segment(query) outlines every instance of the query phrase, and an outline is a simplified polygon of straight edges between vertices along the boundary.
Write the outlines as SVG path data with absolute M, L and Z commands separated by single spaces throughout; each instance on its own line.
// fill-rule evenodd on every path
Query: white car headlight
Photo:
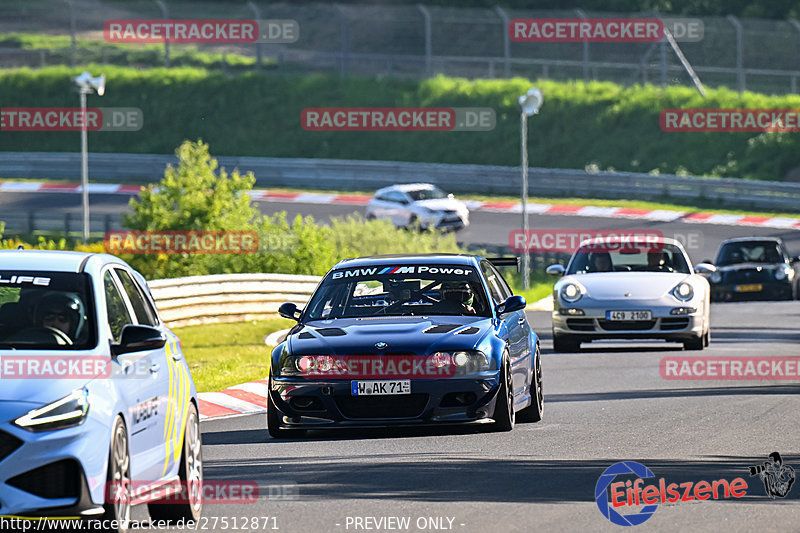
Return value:
M 793 276 L 794 272 L 790 266 L 786 265 L 782 265 L 777 268 L 774 273 L 775 280 L 781 281 L 788 278 L 791 279 Z
M 89 406 L 88 389 L 81 388 L 62 398 L 43 407 L 35 409 L 14 420 L 14 424 L 29 431 L 48 431 L 67 428 L 81 424 L 88 414 Z
M 681 301 L 688 301 L 692 299 L 694 295 L 694 292 L 692 287 L 689 283 L 685 282 L 680 282 L 672 291 L 673 296 L 677 299 Z
M 721 272 L 717 271 L 714 272 L 709 275 L 709 280 L 713 283 L 720 283 L 722 280 L 722 276 Z
M 563 285 L 560 290 L 560 295 L 563 300 L 569 303 L 573 303 L 578 301 L 583 295 L 582 289 L 579 285 L 570 282 Z

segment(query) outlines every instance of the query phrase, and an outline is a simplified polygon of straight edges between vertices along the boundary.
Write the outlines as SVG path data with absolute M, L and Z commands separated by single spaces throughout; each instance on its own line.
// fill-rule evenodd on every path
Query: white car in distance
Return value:
M 396 227 L 413 228 L 417 226 L 423 230 L 430 228 L 434 228 L 438 230 L 458 230 L 469 226 L 469 211 L 465 202 L 457 199 L 451 194 L 446 193 L 434 185 L 423 183 L 414 183 L 410 184 L 398 184 L 383 188 L 377 191 L 372 199 L 368 202 L 365 215 L 368 220 L 383 218 L 390 219 Z

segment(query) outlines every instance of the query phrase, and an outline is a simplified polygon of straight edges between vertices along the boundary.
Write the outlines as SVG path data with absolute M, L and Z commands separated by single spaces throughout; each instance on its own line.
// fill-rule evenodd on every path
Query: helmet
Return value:
M 468 282 L 457 281 L 455 282 L 443 282 L 441 290 L 442 299 L 444 300 L 466 305 L 471 305 L 473 300 L 473 293 Z
M 69 319 L 70 325 L 67 334 L 74 340 L 78 339 L 85 329 L 86 319 L 84 306 L 81 299 L 77 294 L 70 292 L 60 292 L 52 291 L 43 295 L 36 309 L 36 324 L 42 324 L 48 315 L 57 314 L 63 315 Z

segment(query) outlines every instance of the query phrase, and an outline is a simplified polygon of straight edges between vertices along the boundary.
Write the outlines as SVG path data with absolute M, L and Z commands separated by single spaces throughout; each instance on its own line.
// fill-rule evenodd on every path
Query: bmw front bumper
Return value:
M 471 378 L 423 379 L 411 379 L 411 394 L 360 396 L 351 393 L 351 379 L 313 380 L 298 378 L 272 378 L 270 388 L 271 402 L 278 408 L 282 428 L 318 429 L 352 427 L 411 426 L 434 424 L 452 424 L 476 422 L 491 417 L 499 388 L 499 371 L 490 371 Z

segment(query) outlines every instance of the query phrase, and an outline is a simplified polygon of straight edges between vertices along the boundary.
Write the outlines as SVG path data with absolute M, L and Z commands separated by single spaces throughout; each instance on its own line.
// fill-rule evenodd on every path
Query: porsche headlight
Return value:
M 681 301 L 688 301 L 692 299 L 694 295 L 693 287 L 687 282 L 682 282 L 675 287 L 672 291 L 673 296 L 677 299 Z
M 81 388 L 62 398 L 43 407 L 35 409 L 14 420 L 14 425 L 30 431 L 48 431 L 67 428 L 81 424 L 88 414 L 89 406 L 88 389 Z
M 720 283 L 722 280 L 722 276 L 721 272 L 717 271 L 714 272 L 709 275 L 709 280 L 713 283 Z
M 560 295 L 563 300 L 569 303 L 573 303 L 578 301 L 582 296 L 583 294 L 580 286 L 574 283 L 566 283 L 561 287 L 560 291 Z

